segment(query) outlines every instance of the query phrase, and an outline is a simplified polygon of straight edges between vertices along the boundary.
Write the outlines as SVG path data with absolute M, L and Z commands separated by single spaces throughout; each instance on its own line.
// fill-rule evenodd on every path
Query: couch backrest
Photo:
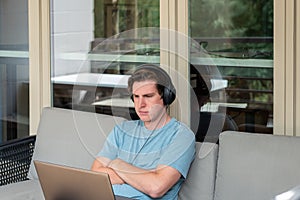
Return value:
M 32 160 L 37 160 L 86 169 L 90 168 L 95 157 L 102 147 L 106 137 L 115 125 L 125 120 L 125 119 L 118 117 L 79 111 L 56 108 L 44 108 L 42 114 L 39 125 L 34 153 Z M 184 200 L 196 200 L 200 199 L 205 200 L 213 200 L 216 168 L 218 152 L 218 145 L 213 143 L 202 143 L 196 142 L 196 155 L 189 171 L 187 179 L 183 185 L 179 194 L 179 199 Z M 33 163 L 31 164 L 28 177 L 32 179 L 37 179 L 37 175 Z
M 216 182 L 215 195 L 215 200 L 226 200 L 241 199 L 245 200 L 262 199 L 273 199 L 276 195 L 281 193 L 300 184 L 300 175 L 299 170 L 300 162 L 300 158 L 299 154 L 300 150 L 300 137 L 277 136 L 273 135 L 259 134 L 239 132 L 228 131 L 221 134 L 219 140 L 219 153 Z
M 183 184 L 181 189 L 179 193 L 179 199 L 182 200 L 213 200 L 214 194 L 215 178 L 218 153 L 218 145 L 213 143 L 202 143 L 196 142 L 196 155 L 194 160 L 189 170 L 187 178 Z
M 42 114 L 37 133 L 35 148 L 32 160 L 37 160 L 76 167 L 86 169 L 90 168 L 95 157 L 102 147 L 106 137 L 115 125 L 126 119 L 88 112 L 77 111 L 57 108 L 44 108 Z M 37 175 L 33 164 L 31 164 L 28 176 L 30 178 L 37 179 Z

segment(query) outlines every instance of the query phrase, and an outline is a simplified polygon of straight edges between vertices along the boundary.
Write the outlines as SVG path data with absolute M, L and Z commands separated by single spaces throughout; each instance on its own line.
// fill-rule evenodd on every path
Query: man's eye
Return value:
M 150 95 L 145 95 L 145 97 L 150 98 L 154 96 L 153 94 L 148 94 Z

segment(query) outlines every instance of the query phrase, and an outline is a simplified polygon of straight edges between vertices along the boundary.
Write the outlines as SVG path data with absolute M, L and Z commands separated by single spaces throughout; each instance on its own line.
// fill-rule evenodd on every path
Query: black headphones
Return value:
M 134 74 L 140 71 L 141 70 L 148 70 L 155 73 L 161 80 L 157 83 L 163 87 L 163 92 L 162 96 L 164 105 L 167 106 L 168 106 L 175 100 L 176 96 L 176 90 L 172 82 L 170 77 L 167 73 L 166 71 L 165 71 L 160 67 L 154 64 L 145 64 L 140 66 L 135 70 Z M 132 94 L 131 97 L 132 101 L 134 101 L 133 96 Z M 163 83 L 165 84 L 162 84 Z

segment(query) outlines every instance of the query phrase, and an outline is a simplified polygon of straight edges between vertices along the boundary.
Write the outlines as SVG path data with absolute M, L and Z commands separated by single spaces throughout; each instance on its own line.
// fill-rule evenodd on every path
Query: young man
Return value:
M 181 185 L 187 175 L 191 163 L 195 155 L 195 137 L 193 132 L 183 124 L 175 119 L 170 117 L 167 112 L 168 106 L 174 101 L 176 92 L 171 80 L 167 73 L 158 66 L 146 64 L 138 68 L 128 80 L 128 88 L 134 103 L 135 108 L 140 120 L 127 121 L 115 127 L 109 135 L 102 149 L 95 160 L 92 166 L 92 170 L 101 172 L 105 172 L 109 174 L 113 188 L 115 194 L 135 199 L 151 199 L 155 198 L 169 200 L 176 199 Z

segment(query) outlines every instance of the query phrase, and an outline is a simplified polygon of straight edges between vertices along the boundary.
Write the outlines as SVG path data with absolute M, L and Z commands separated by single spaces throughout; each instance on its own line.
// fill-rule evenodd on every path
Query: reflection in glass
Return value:
M 200 122 L 193 122 L 194 130 L 201 141 L 208 139 L 210 135 L 206 135 L 209 130 L 209 124 L 214 122 L 209 118 L 221 111 L 228 114 L 222 118 L 220 127 L 220 131 L 227 130 L 237 130 L 251 132 L 268 133 L 272 133 L 273 97 L 273 0 L 250 1 L 238 0 L 190 0 L 190 36 L 201 45 L 206 54 L 210 56 L 213 61 L 222 75 L 222 79 L 226 81 L 225 92 L 226 100 L 221 96 L 219 91 L 211 91 L 209 97 L 206 94 L 207 92 L 201 88 L 201 78 L 212 78 L 215 74 L 203 74 L 199 73 L 199 69 L 207 67 L 205 59 L 198 56 L 191 51 L 191 82 L 200 99 L 206 98 L 200 113 Z
M 51 18 L 52 30 L 51 40 L 52 46 L 52 64 L 51 68 L 52 74 L 52 92 L 53 106 L 57 107 L 82 110 L 108 114 L 112 114 L 112 107 L 117 107 L 121 116 L 125 108 L 127 111 L 131 104 L 127 92 L 127 88 L 122 84 L 116 87 L 116 82 L 127 77 L 135 67 L 145 62 L 154 63 L 159 63 L 159 38 L 157 32 L 153 31 L 144 32 L 140 29 L 147 27 L 159 27 L 159 0 L 150 1 L 146 0 L 78 0 L 72 1 L 72 4 L 66 4 L 60 0 L 51 0 L 52 14 Z
M 0 143 L 8 140 L 25 137 L 29 135 L 29 73 L 28 50 L 28 10 L 27 1 L 20 1 L 0 0 L 0 77 L 0 115 L 1 119 L 0 126 Z

